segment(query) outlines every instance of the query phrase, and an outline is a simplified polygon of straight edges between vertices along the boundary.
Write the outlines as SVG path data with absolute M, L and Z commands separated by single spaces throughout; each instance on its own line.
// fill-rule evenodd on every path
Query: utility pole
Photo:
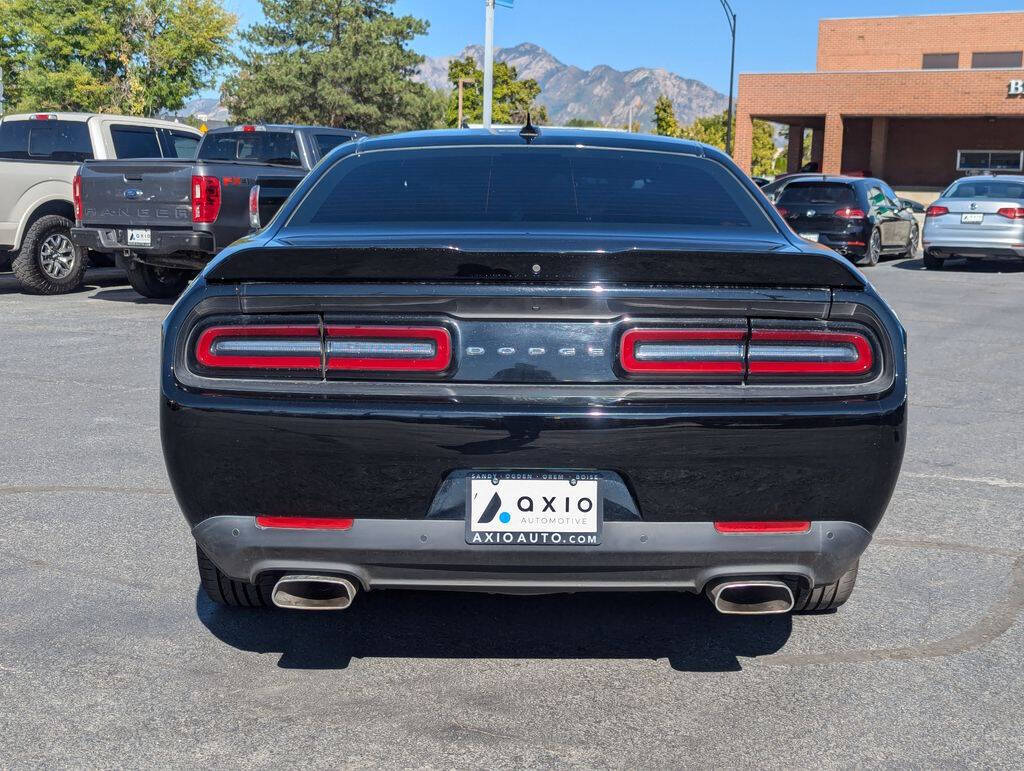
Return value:
M 492 124 L 494 42 L 493 35 L 495 0 L 485 0 L 486 5 L 485 28 L 484 73 L 483 116 L 483 125 L 484 129 L 490 129 Z
M 632 102 L 629 106 L 629 110 L 628 125 L 627 129 L 629 133 L 632 133 L 633 113 L 633 107 Z
M 722 6 L 727 18 L 731 33 L 731 58 L 726 136 L 726 153 L 731 156 L 732 152 L 733 99 L 733 87 L 735 63 L 736 32 L 737 24 L 737 17 L 728 0 L 720 0 Z
M 464 111 L 463 107 L 464 103 L 464 86 L 470 84 L 474 84 L 475 80 L 468 78 L 459 78 L 458 83 L 458 115 L 457 128 L 462 128 L 464 120 Z

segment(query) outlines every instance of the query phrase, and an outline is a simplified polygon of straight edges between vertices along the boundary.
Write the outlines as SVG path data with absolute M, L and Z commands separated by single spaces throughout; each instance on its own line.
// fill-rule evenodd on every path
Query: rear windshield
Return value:
M 0 124 L 0 158 L 19 160 L 42 160 L 58 162 L 80 162 L 93 157 L 87 124 L 81 121 L 39 120 L 24 120 L 6 121 Z
M 947 192 L 944 197 L 955 198 L 1013 200 L 1024 199 L 1024 182 L 1019 182 L 995 180 L 973 181 L 959 182 Z
M 327 172 L 294 213 L 288 227 L 336 225 L 349 230 L 368 225 L 418 225 L 425 227 L 454 223 L 473 226 L 554 226 L 568 224 L 584 228 L 643 229 L 649 230 L 710 229 L 774 232 L 771 222 L 737 178 L 717 162 L 682 154 L 554 147 L 523 147 L 440 148 L 372 152 L 348 156 Z
M 202 160 L 247 161 L 286 165 L 301 166 L 301 161 L 295 133 L 289 132 L 255 131 L 248 132 L 234 131 L 225 133 L 207 134 L 200 146 L 197 157 Z
M 812 183 L 793 183 L 786 187 L 776 203 L 783 206 L 789 205 L 793 206 L 812 205 L 825 205 L 848 206 L 856 203 L 856 195 L 852 186 L 840 183 L 829 183 L 816 182 Z

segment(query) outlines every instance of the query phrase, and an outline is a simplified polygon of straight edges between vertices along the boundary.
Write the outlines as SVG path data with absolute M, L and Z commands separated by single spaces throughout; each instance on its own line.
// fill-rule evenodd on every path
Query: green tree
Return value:
M 656 104 L 655 111 L 655 125 L 657 133 L 701 142 L 725 150 L 727 111 L 709 116 L 699 118 L 689 125 L 680 127 L 676 119 L 671 101 L 666 96 L 660 96 Z M 776 173 L 775 168 L 778 152 L 774 142 L 774 130 L 769 122 L 758 120 L 753 120 L 753 148 L 751 174 L 756 175 L 770 175 Z M 735 116 L 734 116 L 732 136 L 735 137 Z
M 603 123 L 595 120 L 584 118 L 571 118 L 564 124 L 568 127 L 591 128 L 598 128 L 603 127 Z
M 5 105 L 17 110 L 82 110 L 144 115 L 181 108 L 186 100 L 205 86 L 212 86 L 215 75 L 224 62 L 236 18 L 222 8 L 217 0 L 1 0 L 0 5 L 0 66 L 4 71 Z
M 396 0 L 261 0 L 265 21 L 255 23 L 241 34 L 244 45 L 235 62 L 238 69 L 222 86 L 222 99 L 236 119 L 248 122 L 307 123 L 346 127 L 376 134 L 426 127 L 438 121 L 431 111 L 441 106 L 428 87 L 411 80 L 423 58 L 408 48 L 414 37 L 427 33 L 428 23 L 412 16 L 396 16 L 391 9 Z
M 542 90 L 534 79 L 519 79 L 515 68 L 503 62 L 495 62 L 493 77 L 492 121 L 498 124 L 524 124 L 528 113 L 535 124 L 544 124 L 548 118 L 546 108 L 534 102 Z M 473 84 L 465 84 L 463 98 L 463 119 L 472 123 L 481 123 L 483 115 L 483 73 L 471 56 L 463 60 L 452 60 L 449 65 L 449 80 L 454 89 L 449 97 L 445 118 L 447 127 L 456 127 L 458 119 L 458 83 L 461 78 L 472 80 Z

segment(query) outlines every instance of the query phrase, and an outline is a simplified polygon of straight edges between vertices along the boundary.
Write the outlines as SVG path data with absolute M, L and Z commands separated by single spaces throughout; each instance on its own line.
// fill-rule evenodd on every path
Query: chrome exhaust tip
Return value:
M 358 591 L 356 585 L 348 579 L 340 576 L 320 575 L 285 575 L 278 580 L 273 588 L 271 597 L 275 606 L 286 609 L 315 610 L 342 610 L 350 606 Z
M 774 580 L 725 580 L 714 585 L 707 589 L 707 593 L 716 610 L 724 614 L 759 615 L 787 613 L 793 609 L 795 601 L 792 591 L 785 582 Z

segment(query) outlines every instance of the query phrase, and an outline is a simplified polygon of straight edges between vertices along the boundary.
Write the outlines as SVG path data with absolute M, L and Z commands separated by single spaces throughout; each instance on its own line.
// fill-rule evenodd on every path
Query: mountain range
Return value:
M 679 122 L 686 124 L 701 116 L 717 113 L 727 109 L 727 98 L 701 81 L 685 78 L 661 68 L 636 68 L 622 72 L 604 64 L 587 70 L 563 63 L 542 47 L 528 42 L 508 48 L 495 49 L 495 58 L 516 68 L 519 77 L 535 79 L 542 88 L 538 102 L 546 106 L 551 124 L 563 124 L 574 118 L 593 120 L 608 126 L 626 126 L 633 107 L 633 120 L 643 130 L 652 130 L 655 100 L 663 93 L 672 100 Z M 451 90 L 447 77 L 449 63 L 454 58 L 464 59 L 471 56 L 482 67 L 483 46 L 470 45 L 456 57 L 428 57 L 420 67 L 417 79 L 435 88 Z

